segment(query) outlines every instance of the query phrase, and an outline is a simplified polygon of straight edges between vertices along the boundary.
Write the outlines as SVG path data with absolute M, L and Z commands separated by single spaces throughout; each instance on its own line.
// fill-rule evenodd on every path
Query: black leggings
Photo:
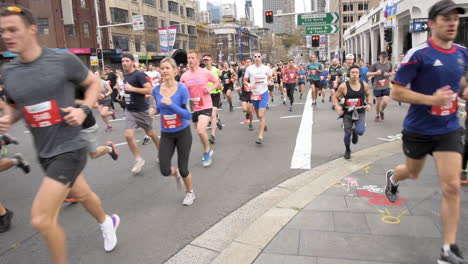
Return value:
M 287 91 L 287 95 L 290 101 L 290 105 L 292 106 L 294 102 L 294 97 L 295 85 L 296 87 L 295 83 L 284 83 L 285 87 Z
M 464 152 L 462 164 L 462 169 L 465 170 L 466 170 L 468 161 L 468 118 L 465 119 L 464 142 Z
M 177 132 L 161 132 L 159 155 L 160 170 L 163 176 L 170 176 L 171 172 L 171 161 L 174 154 L 175 149 L 177 148 L 178 161 L 178 167 L 180 175 L 184 178 L 189 175 L 188 164 L 192 142 L 192 137 L 191 133 L 190 126 L 185 127 L 187 128 Z

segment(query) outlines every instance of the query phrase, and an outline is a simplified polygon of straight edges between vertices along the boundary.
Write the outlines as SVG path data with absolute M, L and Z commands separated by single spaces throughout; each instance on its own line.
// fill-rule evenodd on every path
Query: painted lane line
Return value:
M 301 123 L 299 129 L 296 140 L 296 144 L 291 162 L 291 169 L 310 169 L 311 167 L 312 138 L 313 114 L 313 110 L 311 105 L 312 101 L 311 96 L 311 89 L 309 89 L 303 112 Z
M 30 131 L 24 131 L 25 135 L 27 133 L 30 133 Z
M 286 119 L 293 118 L 302 117 L 302 115 L 295 115 L 291 116 L 287 116 L 279 117 L 282 119 Z
M 259 122 L 259 120 L 253 120 L 252 123 L 256 123 L 256 122 Z M 240 124 L 246 124 L 246 123 L 243 122 L 240 122 Z M 248 124 L 248 123 L 247 124 Z
M 125 142 L 120 142 L 122 143 L 117 143 L 113 145 L 117 147 L 118 146 L 126 145 L 129 143 Z M 141 142 L 139 141 L 141 140 L 136 140 L 137 143 Z

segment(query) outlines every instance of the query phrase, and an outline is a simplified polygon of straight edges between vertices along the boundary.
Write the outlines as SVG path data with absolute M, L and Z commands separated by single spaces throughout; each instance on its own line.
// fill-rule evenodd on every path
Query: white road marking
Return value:
M 119 118 L 121 119 L 108 120 L 111 122 L 116 122 L 126 120 L 125 118 Z
M 259 121 L 259 120 L 253 120 L 252 123 L 260 122 Z M 246 124 L 244 122 L 240 122 L 240 124 Z
M 303 115 L 295 115 L 291 116 L 285 116 L 279 118 L 284 119 L 295 118 L 300 117 Z
M 30 133 L 30 131 L 24 131 L 25 135 L 27 133 Z
M 310 169 L 311 167 L 312 136 L 313 116 L 313 110 L 311 105 L 312 101 L 311 96 L 311 88 L 307 95 L 301 122 L 297 136 L 296 143 L 293 155 L 291 162 L 291 169 Z
M 129 143 L 125 142 L 122 142 L 120 143 L 113 144 L 117 147 L 118 146 L 126 145 Z M 141 142 L 139 141 L 141 140 L 136 140 L 137 143 Z

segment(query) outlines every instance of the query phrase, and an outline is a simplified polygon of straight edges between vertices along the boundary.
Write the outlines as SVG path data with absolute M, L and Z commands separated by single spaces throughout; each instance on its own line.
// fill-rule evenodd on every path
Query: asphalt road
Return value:
M 84 173 L 90 185 L 102 199 L 104 207 L 108 213 L 118 213 L 122 219 L 118 234 L 119 244 L 113 253 L 105 253 L 99 227 L 80 205 L 64 205 L 60 217 L 60 222 L 66 230 L 70 263 L 162 263 L 200 234 L 225 216 L 256 196 L 305 170 L 290 168 L 306 99 L 298 100 L 293 112 L 289 112 L 286 106 L 282 105 L 276 92 L 277 99 L 266 114 L 268 127 L 263 145 L 255 145 L 258 123 L 254 123 L 255 131 L 250 133 L 245 124 L 241 124 L 243 117 L 239 107 L 233 113 L 227 112 L 227 102 L 220 114 L 226 127 L 218 133 L 214 151 L 214 162 L 210 168 L 203 168 L 201 161 L 202 147 L 192 127 L 194 139 L 190 161 L 190 166 L 194 179 L 194 188 L 197 198 L 191 207 L 182 207 L 183 191 L 177 191 L 174 179 L 161 177 L 157 163 L 154 145 L 139 146 L 146 163 L 141 174 L 134 176 L 130 172 L 134 160 L 127 146 L 123 144 L 118 147 L 121 155 L 117 162 L 106 156 L 89 161 Z M 20 146 L 9 146 L 9 156 L 19 151 L 32 163 L 32 172 L 27 176 L 15 168 L 0 175 L 0 201 L 8 208 L 15 212 L 12 229 L 0 235 L 0 263 L 49 263 L 48 254 L 39 234 L 32 229 L 29 223 L 31 204 L 43 174 L 36 160 L 31 138 L 22 123 L 17 123 L 10 133 L 21 141 Z M 320 103 L 313 111 L 313 122 L 312 133 L 303 140 L 312 140 L 311 168 L 342 156 L 344 151 L 342 130 L 330 103 Z M 392 102 L 388 108 L 385 122 L 373 123 L 374 113 L 367 114 L 367 132 L 352 149 L 358 150 L 382 143 L 400 133 L 402 120 L 407 108 Z M 113 121 L 113 132 L 104 132 L 104 124 L 99 120 L 100 129 L 98 141 L 103 144 L 108 140 L 124 144 L 124 120 Z M 143 133 L 140 129 L 136 134 L 138 139 L 143 139 Z M 155 119 L 154 125 L 159 128 L 159 121 Z

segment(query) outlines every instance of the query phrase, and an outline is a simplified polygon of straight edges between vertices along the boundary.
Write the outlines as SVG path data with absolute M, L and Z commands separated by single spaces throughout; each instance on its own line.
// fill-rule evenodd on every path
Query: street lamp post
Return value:
M 219 52 L 218 59 L 218 61 L 221 61 L 222 55 L 221 51 L 222 53 L 222 51 L 220 47 L 221 46 L 224 44 L 222 42 L 218 42 L 217 44 Z

